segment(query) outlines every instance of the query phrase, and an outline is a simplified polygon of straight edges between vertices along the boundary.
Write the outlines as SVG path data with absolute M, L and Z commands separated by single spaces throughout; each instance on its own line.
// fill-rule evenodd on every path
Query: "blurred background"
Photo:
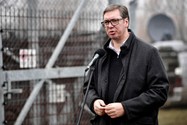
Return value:
M 159 115 L 159 121 L 160 125 L 186 125 L 187 121 L 186 117 L 187 113 L 187 26 L 187 0 L 161 0 L 163 1 L 154 0 L 67 0 L 0 0 L 0 91 L 0 125 L 73 125 L 77 122 L 83 98 L 82 87 L 84 79 L 85 71 L 86 66 L 91 60 L 95 51 L 103 46 L 107 39 L 107 37 L 101 24 L 102 18 L 102 12 L 107 5 L 114 3 L 123 4 L 128 7 L 130 14 L 130 27 L 139 38 L 148 43 L 158 48 L 168 74 L 170 82 L 169 98 L 166 103 L 161 109 Z M 81 125 L 88 125 L 92 114 L 85 105 L 81 121 Z

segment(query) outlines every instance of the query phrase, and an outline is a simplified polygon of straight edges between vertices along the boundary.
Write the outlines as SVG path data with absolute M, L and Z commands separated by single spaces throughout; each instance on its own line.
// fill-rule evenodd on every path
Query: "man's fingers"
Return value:
M 105 113 L 112 118 L 116 118 L 122 116 L 124 114 L 124 110 L 122 104 L 120 103 L 112 103 L 105 106 Z
M 105 114 L 105 106 L 104 108 L 105 104 L 104 101 L 100 99 L 99 99 L 95 101 L 94 104 L 94 110 L 96 114 L 101 116 Z

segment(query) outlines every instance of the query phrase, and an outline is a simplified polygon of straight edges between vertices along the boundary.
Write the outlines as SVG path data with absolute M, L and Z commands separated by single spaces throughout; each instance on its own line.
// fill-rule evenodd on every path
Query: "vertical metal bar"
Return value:
M 72 30 L 75 24 L 78 19 L 81 12 L 81 10 L 85 7 L 83 7 L 86 1 L 87 0 L 81 0 L 81 2 L 76 10 L 65 31 L 64 32 L 64 33 L 56 47 L 45 68 L 51 68 L 54 64 L 57 59 L 59 54 L 60 54 L 61 51 L 64 46 L 64 45 Z M 22 110 L 21 111 L 21 112 L 18 117 L 15 123 L 15 125 L 21 125 L 33 103 L 35 99 L 42 87 L 45 80 L 42 80 L 38 83 L 37 83 L 30 95 Z
M 130 4 L 128 5 L 130 5 L 129 10 L 130 8 L 130 18 L 131 16 L 130 22 L 130 26 L 134 33 L 136 33 L 136 16 L 137 4 L 137 0 L 131 0 Z
M 38 24 L 37 26 L 37 12 L 39 0 L 27 0 L 28 6 L 28 16 L 30 17 L 34 17 L 29 20 L 27 20 L 28 22 L 28 29 L 29 27 L 28 36 L 28 48 L 31 49 L 35 49 L 37 54 L 39 51 L 39 38 L 38 33 L 39 35 L 37 28 Z M 30 113 L 35 116 L 39 112 L 40 114 L 40 111 L 39 110 L 42 109 L 43 104 L 42 106 L 41 104 L 37 112 L 37 104 L 36 106 L 34 102 L 33 103 L 32 110 L 30 110 Z M 31 88 L 35 88 L 34 87 L 37 83 L 37 81 L 35 80 L 31 80 L 33 81 L 29 81 L 29 85 Z M 40 120 L 37 119 L 39 118 L 33 118 L 32 125 L 35 125 L 40 124 Z M 37 57 L 36 62 L 37 60 L 38 62 L 39 58 L 40 57 L 36 56 Z M 37 65 L 36 66 L 37 68 Z
M 4 116 L 4 103 L 3 105 L 4 101 L 4 97 L 3 82 L 4 82 L 3 77 L 3 68 L 2 70 L 3 62 L 3 58 L 2 54 L 3 56 L 2 51 L 2 36 L 1 38 L 2 31 L 0 31 L 0 50 L 1 48 L 0 53 L 0 125 L 1 125 L 5 124 L 3 123 L 5 119 Z

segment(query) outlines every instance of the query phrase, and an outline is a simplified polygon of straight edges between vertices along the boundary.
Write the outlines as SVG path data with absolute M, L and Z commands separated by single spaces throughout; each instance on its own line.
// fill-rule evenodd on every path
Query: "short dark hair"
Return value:
M 103 16 L 104 18 L 104 14 L 107 12 L 112 11 L 118 9 L 120 13 L 120 16 L 125 19 L 126 17 L 129 21 L 130 20 L 128 10 L 126 6 L 115 4 L 109 4 L 111 5 L 107 6 L 103 12 Z

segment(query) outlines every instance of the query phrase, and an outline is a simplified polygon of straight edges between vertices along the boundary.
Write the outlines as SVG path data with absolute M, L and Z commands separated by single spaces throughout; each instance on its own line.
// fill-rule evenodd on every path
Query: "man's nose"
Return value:
M 112 22 L 109 22 L 108 27 L 113 27 Z

